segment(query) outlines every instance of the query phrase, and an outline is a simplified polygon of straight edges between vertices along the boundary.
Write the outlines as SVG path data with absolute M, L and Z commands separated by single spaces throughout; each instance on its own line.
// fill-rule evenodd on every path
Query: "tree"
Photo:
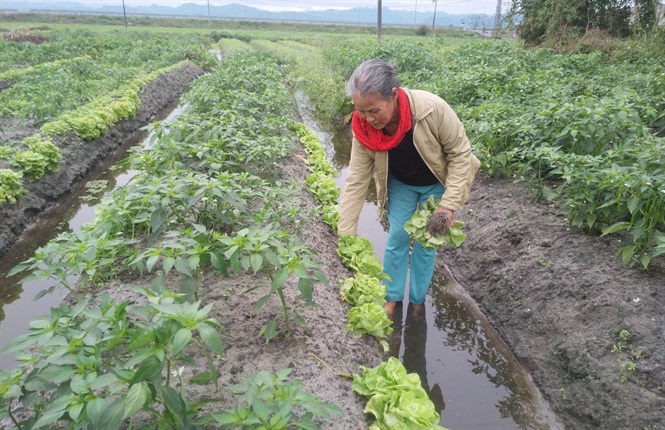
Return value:
M 658 19 L 657 6 L 658 6 L 656 0 L 635 0 L 635 25 L 637 30 L 648 30 L 654 27 L 657 23 Z
M 629 0 L 514 0 L 511 13 L 522 16 L 522 21 L 518 29 L 520 35 L 527 43 L 538 44 L 547 39 L 557 39 L 569 36 L 580 36 L 590 29 L 597 29 L 602 30 L 613 36 L 625 37 L 630 33 L 631 6 L 633 2 Z

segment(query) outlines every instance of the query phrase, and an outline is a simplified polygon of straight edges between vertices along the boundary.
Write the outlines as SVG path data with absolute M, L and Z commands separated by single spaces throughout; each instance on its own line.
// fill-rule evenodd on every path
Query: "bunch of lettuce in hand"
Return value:
M 410 429 L 415 430 L 444 429 L 438 425 L 440 417 L 430 399 L 421 385 L 420 377 L 414 373 L 409 374 L 398 359 L 392 357 L 387 361 L 374 368 L 370 369 L 360 366 L 363 371 L 362 376 L 354 374 L 352 387 L 354 391 L 370 399 L 365 408 L 365 412 L 373 414 L 377 420 L 370 426 L 370 430 L 385 430 Z
M 432 194 L 428 199 L 414 214 L 410 220 L 405 223 L 404 228 L 406 232 L 410 234 L 412 238 L 428 249 L 438 249 L 445 245 L 455 248 L 459 247 L 466 239 L 466 235 L 461 229 L 465 223 L 457 221 L 454 226 L 445 228 L 445 233 L 432 233 L 428 227 L 430 223 L 430 219 L 438 207 L 439 201 Z

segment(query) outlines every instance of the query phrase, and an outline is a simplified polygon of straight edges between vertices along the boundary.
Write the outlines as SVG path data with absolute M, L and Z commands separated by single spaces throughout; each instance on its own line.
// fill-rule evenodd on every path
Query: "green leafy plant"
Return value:
M 209 348 L 216 356 L 223 353 L 218 321 L 207 317 L 213 305 L 201 308 L 199 303 L 187 303 L 179 296 L 166 291 L 159 293 L 145 289 L 135 289 L 147 298 L 146 305 L 131 307 L 128 302 L 118 303 L 104 293 L 99 303 L 93 304 L 87 299 L 72 307 L 64 305 L 53 309 L 52 315 L 31 322 L 31 332 L 12 341 L 1 352 L 17 352 L 17 358 L 24 363 L 18 371 L 6 375 L 0 386 L 5 387 L 1 402 L 2 415 L 11 418 L 19 428 L 41 428 L 62 420 L 77 428 L 116 429 L 140 412 L 148 413 L 158 426 L 187 427 L 203 403 L 189 403 L 184 397 L 183 382 L 180 378 L 181 393 L 172 386 L 171 371 L 178 363 L 190 363 L 184 351 L 191 342 Z M 206 351 L 210 369 L 192 378 L 193 383 L 217 383 L 217 375 L 211 355 Z M 160 413 L 154 408 L 158 405 L 164 410 Z
M 220 413 L 214 413 L 197 421 L 197 424 L 205 425 L 212 424 L 219 425 L 221 429 L 227 429 L 240 428 L 244 429 L 255 428 L 278 430 L 291 428 L 318 429 L 314 419 L 329 418 L 342 412 L 339 407 L 331 403 L 323 403 L 314 396 L 303 390 L 303 383 L 299 380 L 289 380 L 290 369 L 282 369 L 274 375 L 264 371 L 245 377 L 245 384 L 226 387 L 235 393 L 244 397 L 245 403 L 241 406 L 230 409 Z M 305 410 L 304 415 L 296 411 Z
M 134 116 L 140 105 L 140 100 L 138 95 L 142 88 L 162 75 L 183 66 L 188 61 L 183 61 L 136 77 L 130 82 L 112 92 L 108 95 L 97 98 L 86 105 L 67 113 L 62 114 L 52 121 L 41 126 L 42 135 L 50 136 L 63 134 L 71 130 L 83 139 L 88 140 L 95 139 L 105 132 L 118 121 L 128 119 Z
M 466 234 L 462 232 L 463 222 L 457 220 L 454 227 L 449 227 L 445 235 L 432 235 L 427 228 L 429 219 L 438 207 L 438 200 L 432 195 L 421 205 L 420 209 L 416 210 L 411 219 L 405 223 L 404 228 L 406 232 L 410 234 L 412 238 L 428 249 L 436 249 L 445 245 L 457 248 L 463 243 L 466 238 Z
M 438 424 L 440 418 L 427 394 L 421 385 L 420 377 L 414 373 L 409 374 L 397 358 L 391 357 L 387 361 L 374 368 L 368 368 L 361 366 L 362 375 L 354 374 L 352 387 L 355 392 L 369 398 L 364 412 L 373 414 L 376 420 L 369 428 L 373 430 L 386 429 L 442 429 Z
M 365 238 L 354 235 L 340 235 L 337 252 L 345 265 L 353 270 L 357 273 L 361 273 L 376 277 L 379 279 L 389 279 L 389 276 L 383 272 L 383 266 L 379 259 L 374 256 L 373 245 Z
M 620 363 L 620 376 L 621 382 L 627 382 L 628 378 L 637 370 L 637 365 L 634 361 L 630 360 L 627 360 Z
M 347 314 L 348 320 L 347 327 L 354 333 L 358 335 L 368 334 L 378 338 L 384 338 L 390 334 L 393 330 L 391 326 L 392 322 L 388 317 L 384 307 L 380 304 L 371 302 L 352 307 Z
M 12 165 L 19 168 L 26 178 L 31 181 L 35 181 L 43 175 L 48 165 L 48 161 L 46 157 L 32 150 L 16 153 L 10 163 Z
M 16 202 L 16 198 L 25 192 L 21 179 L 23 175 L 21 172 L 16 172 L 9 169 L 0 169 L 0 204 L 7 202 L 12 204 Z
M 358 274 L 354 277 L 341 281 L 340 293 L 343 299 L 353 306 L 360 306 L 369 303 L 375 303 L 381 305 L 385 304 L 385 296 L 386 292 L 385 285 L 381 284 L 380 279 L 364 274 Z

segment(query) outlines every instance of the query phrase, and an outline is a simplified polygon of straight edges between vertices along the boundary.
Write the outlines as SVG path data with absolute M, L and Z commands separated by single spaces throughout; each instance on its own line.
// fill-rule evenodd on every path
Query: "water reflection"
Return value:
M 419 374 L 423 386 L 441 416 L 440 424 L 445 427 L 462 428 L 544 429 L 551 428 L 540 412 L 540 399 L 525 373 L 516 362 L 500 339 L 480 316 L 472 311 L 465 298 L 448 293 L 446 277 L 439 270 L 435 276 L 425 304 L 425 310 L 419 312 L 410 304 L 398 307 L 393 321 L 394 331 L 389 338 L 390 354 L 400 359 L 408 371 Z
M 389 347 L 389 355 L 400 358 L 406 369 L 411 373 L 415 372 L 419 375 L 423 388 L 428 394 L 439 414 L 443 412 L 446 406 L 441 388 L 437 382 L 430 386 L 428 375 L 425 351 L 428 322 L 427 314 L 421 311 L 416 313 L 412 304 L 408 304 L 405 318 L 403 314 L 403 303 L 398 303 L 393 321 L 393 332 L 388 339 Z M 404 346 L 402 354 L 400 355 L 402 341 Z

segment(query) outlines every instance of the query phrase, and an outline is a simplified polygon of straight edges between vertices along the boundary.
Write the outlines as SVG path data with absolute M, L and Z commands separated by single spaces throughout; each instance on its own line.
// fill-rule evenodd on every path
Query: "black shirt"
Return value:
M 395 176 L 399 181 L 408 185 L 417 186 L 423 186 L 432 185 L 438 182 L 438 180 L 427 166 L 415 147 L 413 140 L 413 126 L 404 136 L 401 142 L 394 148 L 389 150 L 389 163 L 389 173 Z

